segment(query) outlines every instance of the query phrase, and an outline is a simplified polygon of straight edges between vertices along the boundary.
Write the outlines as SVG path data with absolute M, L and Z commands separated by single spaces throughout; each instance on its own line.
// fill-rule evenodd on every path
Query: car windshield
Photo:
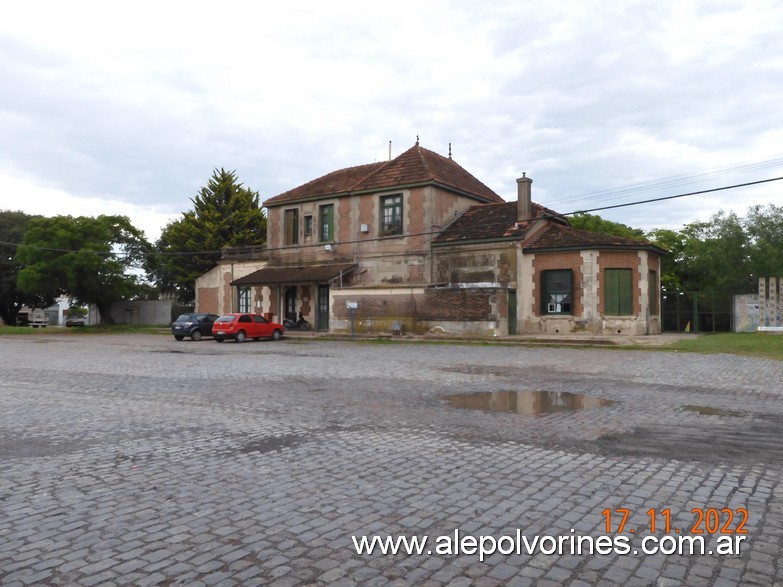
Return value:
M 215 321 L 218 322 L 231 322 L 235 320 L 235 316 L 221 316 Z
M 186 322 L 191 321 L 191 316 L 193 315 L 187 314 L 182 314 L 174 321 L 177 322 Z

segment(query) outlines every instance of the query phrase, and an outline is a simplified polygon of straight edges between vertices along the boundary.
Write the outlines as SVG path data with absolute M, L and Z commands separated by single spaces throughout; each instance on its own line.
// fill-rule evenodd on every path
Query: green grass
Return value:
M 704 334 L 670 344 L 664 347 L 646 346 L 600 346 L 600 348 L 616 350 L 665 351 L 678 351 L 711 354 L 720 353 L 742 355 L 773 359 L 783 361 L 783 335 L 755 333 L 719 333 L 717 334 Z M 0 326 L 0 336 L 9 335 L 29 335 L 56 334 L 78 336 L 93 334 L 161 334 L 170 335 L 170 327 L 158 325 L 121 324 L 119 325 L 98 325 L 75 328 L 41 328 Z M 454 340 L 420 339 L 415 341 L 419 344 L 450 345 L 500 345 L 515 344 L 497 340 Z M 317 340 L 337 340 L 376 345 L 403 344 L 412 341 L 387 337 L 370 338 L 359 337 L 355 339 L 326 336 Z M 593 345 L 563 345 L 569 348 L 593 348 Z M 526 341 L 520 344 L 527 346 L 536 346 L 535 341 Z M 289 337 L 288 341 L 300 341 L 294 337 Z M 303 343 L 311 339 L 300 339 Z
M 38 335 L 47 334 L 76 335 L 103 334 L 130 334 L 134 333 L 153 334 L 170 334 L 170 327 L 157 325 L 125 324 L 118 324 L 116 325 L 93 325 L 82 327 L 65 328 L 55 327 L 40 328 L 0 326 L 0 335 Z
M 783 335 L 756 333 L 717 333 L 696 336 L 692 339 L 679 341 L 666 347 L 667 350 L 674 350 L 708 354 L 725 353 L 783 360 Z

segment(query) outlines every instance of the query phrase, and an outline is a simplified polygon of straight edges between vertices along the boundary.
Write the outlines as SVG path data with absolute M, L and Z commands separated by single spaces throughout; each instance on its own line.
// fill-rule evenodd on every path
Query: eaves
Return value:
M 458 246 L 476 244 L 503 243 L 512 243 L 520 241 L 520 237 L 497 237 L 493 238 L 471 239 L 438 242 L 434 241 L 431 244 L 432 247 L 439 247 Z
M 522 247 L 522 253 L 529 253 L 567 252 L 590 250 L 646 250 L 654 252 L 660 255 L 668 255 L 669 252 L 652 244 L 646 245 L 619 244 L 615 245 L 611 244 L 598 244 L 594 245 L 588 244 L 583 245 L 554 246 L 548 247 Z

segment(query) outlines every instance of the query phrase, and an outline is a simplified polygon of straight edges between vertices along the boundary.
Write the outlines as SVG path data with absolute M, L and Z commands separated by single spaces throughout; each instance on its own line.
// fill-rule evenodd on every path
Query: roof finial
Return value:
M 419 146 L 419 136 L 417 133 L 416 138 L 416 146 Z
M 452 146 L 451 142 L 449 142 L 448 147 L 449 147 L 448 156 L 449 159 L 452 159 Z

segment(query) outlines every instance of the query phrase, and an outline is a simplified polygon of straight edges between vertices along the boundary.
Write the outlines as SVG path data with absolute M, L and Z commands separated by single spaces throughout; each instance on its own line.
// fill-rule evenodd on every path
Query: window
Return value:
M 284 217 L 284 245 L 294 245 L 298 244 L 299 229 L 298 216 L 299 211 L 296 209 L 291 209 L 289 210 L 285 210 Z
M 251 292 L 250 287 L 240 287 L 238 291 L 238 312 L 250 312 L 251 297 L 250 292 Z
M 334 241 L 334 232 L 333 228 L 334 220 L 334 206 L 330 204 L 330 205 L 319 206 L 319 238 L 320 242 L 329 242 Z
M 380 227 L 381 226 L 380 236 L 387 236 L 391 235 L 402 234 L 402 194 L 397 195 L 382 197 L 380 201 L 381 213 Z
M 648 286 L 649 308 L 650 315 L 658 315 L 659 311 L 659 293 L 657 281 L 657 275 L 656 271 L 650 270 L 648 274 Z
M 312 236 L 313 224 L 313 219 L 312 215 L 305 215 L 304 218 L 304 236 L 307 237 Z
M 633 302 L 632 269 L 606 269 L 604 272 L 604 314 L 609 316 L 630 315 L 633 313 Z
M 572 313 L 572 270 L 547 270 L 542 272 L 541 277 L 542 301 L 542 315 L 564 314 L 567 315 Z

